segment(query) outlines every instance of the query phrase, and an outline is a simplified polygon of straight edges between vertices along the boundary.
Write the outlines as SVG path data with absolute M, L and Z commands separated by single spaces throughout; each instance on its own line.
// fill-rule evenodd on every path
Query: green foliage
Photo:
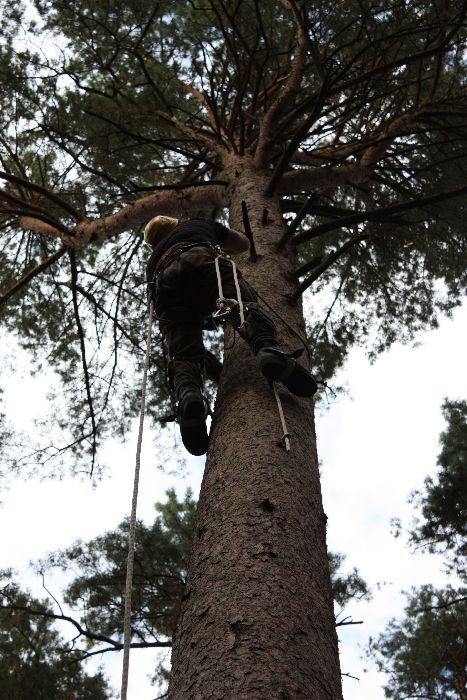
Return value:
M 436 589 L 428 584 L 417 589 L 413 588 L 408 595 L 408 603 L 405 609 L 405 617 L 400 621 L 392 620 L 378 640 L 370 642 L 370 651 L 377 664 L 379 670 L 390 675 L 385 690 L 386 697 L 398 700 L 413 698 L 424 698 L 432 700 L 452 700 L 465 698 L 465 671 L 467 660 L 467 628 L 465 622 L 467 618 L 467 588 L 455 589 L 449 586 L 444 589 Z
M 350 601 L 359 600 L 370 600 L 371 594 L 368 585 L 355 567 L 348 574 L 343 574 L 340 570 L 345 559 L 344 555 L 340 553 L 329 552 L 328 555 L 330 569 L 333 598 L 336 604 L 342 608 L 347 605 Z
M 0 697 L 13 700 L 108 700 L 111 696 L 111 691 L 102 673 L 90 674 L 85 671 L 71 644 L 66 642 L 54 628 L 52 620 L 42 615 L 33 615 L 25 609 L 51 612 L 51 608 L 46 601 L 37 600 L 8 580 L 11 575 L 7 572 L 1 572 L 4 586 L 0 590 Z
M 168 490 L 166 503 L 155 504 L 157 516 L 152 524 L 148 526 L 139 521 L 137 526 L 132 599 L 132 628 L 139 641 L 144 640 L 151 642 L 161 637 L 170 637 L 178 617 L 180 600 L 184 587 L 196 507 L 191 491 L 187 490 L 183 500 L 178 501 L 174 490 Z M 65 571 L 71 568 L 77 573 L 64 593 L 64 600 L 74 610 L 92 620 L 94 629 L 100 633 L 118 639 L 122 635 L 124 604 L 122 596 L 125 586 L 128 537 L 128 521 L 126 520 L 115 529 L 86 543 L 77 542 L 66 550 L 48 556 L 46 567 L 60 567 Z
M 30 649 L 38 653 L 39 666 L 45 678 L 58 683 L 63 667 L 72 669 L 67 676 L 70 684 L 81 672 L 78 660 L 101 650 L 110 651 L 122 641 L 125 581 L 128 539 L 128 521 L 124 521 L 114 530 L 87 542 L 78 541 L 65 550 L 51 554 L 37 565 L 42 575 L 46 576 L 54 567 L 73 574 L 73 578 L 63 593 L 63 603 L 69 616 L 88 633 L 81 636 L 72 628 L 75 641 L 73 648 L 66 644 L 52 626 L 52 620 L 46 616 L 53 611 L 47 602 L 34 600 L 10 581 L 3 589 L 2 605 L 9 605 L 10 609 L 0 610 L 0 636 L 3 628 L 8 629 L 9 655 L 21 641 L 31 640 Z M 159 642 L 169 642 L 177 622 L 186 579 L 187 567 L 196 512 L 196 503 L 189 488 L 181 500 L 170 488 L 165 502 L 155 503 L 156 517 L 153 523 L 147 526 L 140 522 L 137 527 L 132 600 L 132 619 L 133 641 L 143 647 L 154 647 Z M 344 555 L 331 553 L 329 557 L 334 600 L 340 608 L 355 600 L 368 599 L 370 595 L 367 585 L 355 568 L 348 574 L 341 573 Z M 83 695 L 70 695 L 70 700 L 107 697 L 103 695 L 87 696 L 87 687 L 97 687 L 102 677 L 98 675 L 78 684 Z M 155 683 L 164 684 L 167 672 L 162 661 L 153 678 Z M 32 651 L 24 660 L 23 674 L 32 658 Z M 46 680 L 37 679 L 36 686 L 41 689 Z M 18 683 L 26 688 L 26 681 L 22 674 Z M 49 696 L 43 694 L 30 697 L 41 699 Z M 50 700 L 61 697 L 50 692 Z M 41 640 L 40 655 L 37 651 L 39 636 Z M 0 641 L 0 659 L 3 646 Z
M 467 591 L 466 587 L 437 589 L 431 585 L 425 585 L 407 592 L 407 604 L 401 621 L 392 620 L 377 640 L 370 640 L 369 651 L 379 669 L 390 675 L 385 690 L 386 697 L 398 700 L 402 698 L 424 698 L 435 700 L 465 700 L 467 652 Z M 440 437 L 442 447 L 437 463 L 441 468 L 435 478 L 426 477 L 424 490 L 415 492 L 411 498 L 423 516 L 415 520 L 409 533 L 409 543 L 448 556 L 448 569 L 456 568 L 461 578 L 465 578 L 465 528 L 466 516 L 465 489 L 467 438 L 467 402 L 444 399 L 443 413 L 448 425 Z M 398 533 L 401 527 L 398 522 Z
M 412 523 L 409 532 L 409 542 L 417 548 L 422 548 L 432 553 L 439 552 L 447 557 L 449 568 L 455 568 L 460 576 L 465 576 L 465 564 L 467 552 L 466 543 L 467 504 L 466 487 L 467 465 L 467 402 L 445 399 L 442 409 L 447 425 L 446 430 L 440 435 L 441 451 L 436 462 L 440 468 L 435 476 L 427 476 L 424 482 L 424 489 L 415 491 L 411 495 L 410 500 L 416 507 L 419 513 Z M 401 523 L 396 522 L 398 535 Z

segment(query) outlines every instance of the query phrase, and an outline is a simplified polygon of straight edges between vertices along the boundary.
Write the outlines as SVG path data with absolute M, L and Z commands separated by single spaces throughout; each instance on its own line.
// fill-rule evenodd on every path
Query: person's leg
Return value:
M 237 275 L 241 297 L 244 307 L 244 321 L 241 325 L 238 308 L 231 314 L 231 320 L 240 335 L 247 343 L 257 358 L 261 372 L 270 382 L 277 381 L 284 383 L 291 392 L 300 396 L 311 396 L 316 392 L 317 388 L 316 382 L 308 371 L 300 364 L 296 360 L 294 356 L 281 350 L 278 343 L 276 325 L 271 315 L 258 303 L 256 293 L 243 279 L 238 270 Z M 214 311 L 219 293 L 214 261 L 205 264 L 205 271 L 203 275 L 203 296 L 209 309 Z M 231 260 L 219 257 L 219 267 L 222 280 L 222 289 L 224 298 L 237 300 L 237 293 Z
M 156 312 L 159 319 L 160 329 L 167 347 L 169 362 L 168 368 L 169 382 L 177 400 L 177 410 L 182 440 L 186 448 L 191 454 L 200 455 L 207 451 L 208 443 L 208 435 L 206 426 L 207 404 L 202 393 L 202 369 L 204 358 L 204 349 L 201 322 L 196 312 L 188 302 L 190 297 L 183 293 L 187 283 L 184 268 L 178 263 L 173 263 L 162 275 L 157 289 Z

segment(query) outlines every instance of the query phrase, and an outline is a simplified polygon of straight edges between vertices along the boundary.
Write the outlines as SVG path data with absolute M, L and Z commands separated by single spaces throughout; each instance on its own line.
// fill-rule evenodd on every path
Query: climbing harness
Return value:
M 149 305 L 149 313 L 146 342 L 146 353 L 145 357 L 141 393 L 139 427 L 136 452 L 133 491 L 128 543 L 127 569 L 126 574 L 124 616 L 123 660 L 121 690 L 121 700 L 126 700 L 127 696 L 130 648 L 131 644 L 131 605 L 136 525 L 136 515 L 139 481 L 142 441 L 146 396 L 147 380 L 150 356 L 150 351 L 154 310 L 154 302 L 151 298 Z
M 244 306 L 238 281 L 237 267 L 235 262 L 228 256 L 222 253 L 215 258 L 215 265 L 218 287 L 219 298 L 216 303 L 219 310 L 213 314 L 213 320 L 229 320 L 234 309 L 238 307 L 240 319 L 240 326 L 244 324 L 245 319 L 244 314 Z M 222 278 L 219 263 L 219 258 L 226 259 L 231 263 L 237 298 L 236 300 L 225 298 L 223 292 Z M 277 405 L 283 433 L 280 443 L 284 446 L 286 451 L 290 451 L 290 434 L 288 431 L 282 404 L 279 394 L 278 394 L 275 382 L 270 382 Z

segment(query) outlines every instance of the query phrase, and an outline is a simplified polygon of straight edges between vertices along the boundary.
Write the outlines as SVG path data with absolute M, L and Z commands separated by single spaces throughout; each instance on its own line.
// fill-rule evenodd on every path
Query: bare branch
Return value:
M 349 250 L 361 241 L 369 237 L 369 234 L 361 234 L 351 238 L 344 244 L 333 252 L 317 265 L 314 260 L 311 261 L 300 268 L 294 273 L 294 276 L 300 276 L 309 270 L 314 268 L 313 273 L 300 284 L 294 293 L 290 295 L 290 301 L 294 301 L 300 297 L 306 289 L 332 265 L 341 257 L 346 254 Z
M 284 87 L 267 111 L 262 120 L 253 162 L 255 168 L 260 168 L 264 165 L 267 148 L 271 138 L 273 127 L 284 109 L 294 97 L 300 86 L 306 54 L 305 47 L 306 43 L 306 39 L 302 24 L 297 22 L 298 45 L 296 51 L 290 74 Z M 293 10 L 293 3 L 288 0 L 281 0 L 282 4 L 289 10 Z
M 78 275 L 76 264 L 75 253 L 72 249 L 68 251 L 70 261 L 71 271 L 71 286 L 73 307 L 79 339 L 87 400 L 88 404 L 92 429 L 92 461 L 91 465 L 90 478 L 92 477 L 96 459 L 97 449 L 96 438 L 97 440 L 97 429 L 92 395 L 86 353 L 85 337 L 79 313 L 77 294 L 76 288 Z

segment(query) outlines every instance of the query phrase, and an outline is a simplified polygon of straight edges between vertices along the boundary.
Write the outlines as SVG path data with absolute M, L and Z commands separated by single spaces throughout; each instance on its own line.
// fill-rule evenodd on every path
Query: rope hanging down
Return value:
M 131 605 L 136 525 L 136 516 L 139 480 L 142 442 L 148 370 L 149 366 L 152 326 L 154 311 L 154 303 L 151 298 L 149 309 L 149 315 L 146 342 L 146 352 L 144 364 L 140 406 L 139 427 L 136 452 L 134 479 L 128 543 L 128 550 L 125 595 L 124 622 L 123 661 L 121 691 L 121 700 L 126 700 L 128 684 L 130 647 L 131 643 Z
M 226 299 L 223 294 L 222 279 L 219 264 L 219 255 L 215 259 L 215 266 L 217 278 L 219 298 L 218 297 L 217 304 L 222 314 L 232 309 L 233 305 L 238 303 L 240 320 L 242 325 L 244 322 L 244 305 L 242 299 L 238 281 L 237 268 L 235 262 L 230 258 L 223 256 L 231 262 L 237 296 L 237 300 Z M 288 431 L 282 404 L 280 397 L 277 391 L 275 382 L 271 382 L 271 384 L 277 405 L 283 433 L 281 442 L 287 452 L 290 451 L 290 434 Z

